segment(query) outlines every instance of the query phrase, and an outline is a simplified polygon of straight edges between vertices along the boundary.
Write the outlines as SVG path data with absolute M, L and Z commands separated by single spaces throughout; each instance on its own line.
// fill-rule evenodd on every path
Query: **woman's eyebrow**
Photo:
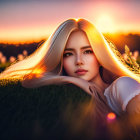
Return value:
M 92 46 L 85 46 L 80 49 L 83 49 L 92 48 L 90 47 Z
M 73 48 L 66 48 L 65 51 L 72 51 L 76 49 Z M 84 46 L 81 48 L 79 49 L 84 49 L 91 48 L 91 46 Z

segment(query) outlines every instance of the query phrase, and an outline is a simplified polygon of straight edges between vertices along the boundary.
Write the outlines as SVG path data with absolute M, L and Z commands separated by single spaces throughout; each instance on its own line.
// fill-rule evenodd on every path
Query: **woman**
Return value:
M 46 85 L 55 84 L 62 84 L 73 83 L 81 88 L 93 97 L 97 103 L 97 112 L 102 116 L 106 116 L 107 112 L 114 111 L 117 115 L 121 115 L 125 112 L 131 113 L 129 114 L 139 113 L 140 91 L 140 73 L 133 72 L 133 70 L 127 66 L 121 56 L 116 49 L 113 44 L 104 38 L 104 37 L 91 23 L 84 19 L 74 20 L 76 19 L 68 19 L 59 26 L 56 30 L 43 45 L 39 48 L 31 55 L 22 61 L 12 65 L 3 72 L 0 76 L 1 79 L 8 78 L 8 79 L 13 78 L 21 79 L 23 87 L 31 88 L 38 87 Z

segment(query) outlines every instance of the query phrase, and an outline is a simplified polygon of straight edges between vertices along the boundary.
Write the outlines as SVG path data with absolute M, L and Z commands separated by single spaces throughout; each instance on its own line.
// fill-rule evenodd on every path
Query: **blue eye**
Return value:
M 72 55 L 72 53 L 64 53 L 63 57 L 67 57 Z
M 84 54 L 92 54 L 94 52 L 91 50 L 88 50 L 84 51 Z

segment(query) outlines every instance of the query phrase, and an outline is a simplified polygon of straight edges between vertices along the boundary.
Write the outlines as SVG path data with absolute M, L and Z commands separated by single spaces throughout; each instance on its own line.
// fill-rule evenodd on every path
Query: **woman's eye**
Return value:
M 62 56 L 67 57 L 72 55 L 72 53 L 71 53 L 64 53 L 64 55 Z
M 94 52 L 91 50 L 87 50 L 83 52 L 85 53 L 83 54 L 90 54 Z

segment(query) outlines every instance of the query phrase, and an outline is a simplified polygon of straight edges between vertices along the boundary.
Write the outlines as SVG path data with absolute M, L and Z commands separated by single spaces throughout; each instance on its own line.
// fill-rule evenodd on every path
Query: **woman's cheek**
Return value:
M 67 74 L 71 73 L 73 67 L 72 62 L 72 60 L 68 58 L 65 58 L 63 62 L 63 66 Z
M 94 66 L 99 64 L 95 56 L 93 55 L 87 55 L 89 56 L 85 57 L 85 62 L 90 65 L 94 65 Z

